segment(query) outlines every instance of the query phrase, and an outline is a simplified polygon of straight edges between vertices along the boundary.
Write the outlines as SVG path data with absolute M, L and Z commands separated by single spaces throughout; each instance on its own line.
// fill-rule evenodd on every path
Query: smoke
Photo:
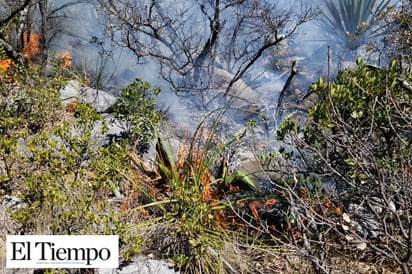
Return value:
M 205 111 L 197 108 L 193 101 L 199 98 L 191 97 L 182 98 L 170 91 L 168 84 L 159 77 L 160 66 L 150 61 L 140 65 L 136 56 L 128 51 L 117 46 L 109 39 L 105 39 L 104 19 L 100 16 L 93 2 L 74 5 L 65 10 L 67 22 L 64 29 L 52 45 L 56 52 L 68 51 L 72 59 L 72 66 L 87 73 L 98 82 L 99 86 L 114 93 L 131 83 L 137 77 L 149 82 L 153 85 L 160 86 L 163 91 L 157 100 L 160 110 L 166 114 L 171 120 L 194 127 L 194 120 L 190 118 L 197 112 Z M 236 107 L 252 106 L 253 111 L 259 111 L 270 119 L 275 120 L 276 106 L 280 93 L 289 75 L 292 62 L 296 62 L 297 74 L 297 84 L 293 87 L 299 91 L 291 90 L 291 95 L 295 94 L 303 96 L 311 83 L 321 76 L 327 77 L 331 71 L 336 71 L 338 67 L 327 67 L 337 62 L 333 58 L 339 56 L 340 52 L 328 51 L 329 46 L 334 44 L 327 32 L 319 26 L 319 22 L 322 18 L 321 13 L 318 18 L 300 26 L 293 37 L 285 41 L 268 53 L 251 67 L 245 77 L 234 86 L 235 92 L 240 92 L 242 99 L 234 102 Z M 288 7 L 293 4 L 299 9 L 308 6 L 319 8 L 322 4 L 321 0 L 313 1 L 305 0 L 292 2 L 288 0 L 273 1 L 277 5 Z M 217 68 L 214 84 L 218 85 L 227 80 L 224 76 L 230 73 L 225 70 L 224 64 L 216 60 Z M 209 106 L 216 107 L 225 102 L 222 98 L 214 96 L 202 100 L 210 101 Z M 196 28 L 204 27 L 202 22 L 197 22 Z M 253 104 L 259 104 L 258 109 L 254 108 Z M 214 91 L 220 91 L 215 86 Z M 291 98 L 297 101 L 300 98 Z M 196 16 L 190 17 L 195 20 Z M 201 33 L 201 29 L 197 30 Z

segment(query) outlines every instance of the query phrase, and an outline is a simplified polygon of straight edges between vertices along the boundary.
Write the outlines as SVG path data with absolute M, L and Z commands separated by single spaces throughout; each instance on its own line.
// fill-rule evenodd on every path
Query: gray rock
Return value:
M 381 223 L 377 219 L 373 212 L 368 209 L 362 205 L 356 204 L 349 204 L 349 210 L 351 218 L 357 227 L 357 234 L 362 237 L 369 239 L 377 238 L 377 237 L 381 236 L 384 230 Z
M 105 112 L 113 105 L 116 100 L 116 97 L 104 91 L 90 88 L 83 88 L 81 94 L 80 100 L 84 102 L 88 103 L 95 107 L 95 109 L 99 112 Z
M 266 190 L 267 186 L 270 185 L 270 180 L 267 175 L 267 174 L 262 168 L 258 160 L 251 159 L 242 163 L 242 165 L 238 167 L 235 171 L 236 172 L 240 172 L 245 175 L 254 182 L 256 188 L 258 192 Z
M 21 208 L 25 206 L 25 204 L 18 198 L 14 196 L 4 195 L 3 198 L 2 205 L 6 207 L 7 208 L 13 209 L 13 210 Z
M 78 101 L 88 103 L 92 105 L 98 112 L 105 112 L 113 105 L 116 100 L 116 97 L 104 91 L 95 89 L 88 87 L 83 87 L 78 81 L 70 80 L 66 86 L 60 90 L 60 99 L 63 104 L 67 104 L 71 102 Z
M 80 83 L 76 81 L 72 80 L 71 80 L 69 81 L 68 81 L 67 85 L 60 90 L 60 99 L 62 103 L 66 104 L 71 102 L 78 101 L 80 96 L 81 88 L 82 88 Z
M 240 81 L 235 82 L 227 95 L 232 107 L 241 108 L 249 108 L 250 106 L 254 106 L 261 103 L 262 99 L 260 95 L 243 81 L 239 80 Z M 235 76 L 224 70 L 219 69 L 215 69 L 214 80 L 213 78 L 214 84 L 214 88 L 225 92 L 230 82 Z

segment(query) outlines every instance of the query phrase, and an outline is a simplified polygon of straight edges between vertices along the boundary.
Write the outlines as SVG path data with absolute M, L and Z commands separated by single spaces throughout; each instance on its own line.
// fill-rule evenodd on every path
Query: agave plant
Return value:
M 327 10 L 323 13 L 326 20 L 322 22 L 322 27 L 327 31 L 331 31 L 334 36 L 349 49 L 352 50 L 357 48 L 366 42 L 373 35 L 372 30 L 376 25 L 376 18 L 389 4 L 391 0 L 323 0 L 323 1 Z

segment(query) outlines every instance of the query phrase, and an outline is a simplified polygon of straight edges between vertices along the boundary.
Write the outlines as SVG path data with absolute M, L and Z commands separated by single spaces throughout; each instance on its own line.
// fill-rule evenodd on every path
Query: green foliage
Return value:
M 340 72 L 333 84 L 328 85 L 320 80 L 311 88 L 323 98 L 309 111 L 310 122 L 305 129 L 305 139 L 309 145 L 317 148 L 325 152 L 337 149 L 344 142 L 350 142 L 350 140 L 363 141 L 369 141 L 378 158 L 394 157 L 401 150 L 401 146 L 405 141 L 410 142 L 407 137 L 409 117 L 412 115 L 410 106 L 412 98 L 410 92 L 403 87 L 399 80 L 403 73 L 397 68 L 397 63 L 393 62 L 387 69 L 381 69 L 368 66 L 358 59 L 358 68 L 345 70 Z M 340 154 L 331 154 L 332 162 L 351 169 L 356 165 L 354 159 L 344 151 L 338 150 Z M 339 134 L 343 134 L 338 145 L 331 143 L 325 143 L 327 136 L 335 136 Z M 411 74 L 407 73 L 405 77 L 409 83 L 412 79 Z
M 412 205 L 412 193 L 410 189 L 412 152 L 412 90 L 410 86 L 412 75 L 410 71 L 399 69 L 399 65 L 395 60 L 386 68 L 379 68 L 366 65 L 362 60 L 357 59 L 357 68 L 340 71 L 333 83 L 327 83 L 320 79 L 310 88 L 319 95 L 321 99 L 310 109 L 305 127 L 295 127 L 291 120 L 286 120 L 280 131 L 280 137 L 294 145 L 305 158 L 307 174 L 330 174 L 336 186 L 340 191 L 331 194 L 326 198 L 334 204 L 344 203 L 348 212 L 353 205 L 365 208 L 365 213 L 359 216 L 359 223 L 363 222 L 367 227 L 373 221 L 373 230 L 380 235 L 367 243 L 368 252 L 375 252 L 384 258 L 398 264 L 404 270 L 410 268 L 410 254 L 411 250 L 408 246 L 409 236 L 403 232 L 410 230 L 412 222 L 409 212 Z
M 59 99 L 59 94 L 55 91 L 64 83 L 59 79 L 53 79 L 47 80 L 41 77 L 38 70 L 32 67 L 32 73 L 29 80 L 20 75 L 21 66 L 11 71 L 11 76 L 15 80 L 13 85 L 3 83 L 2 92 L 4 98 L 0 103 L 0 132 L 4 134 L 17 128 L 23 129 L 30 133 L 35 133 L 43 125 L 56 119 L 56 110 L 60 104 Z M 42 111 L 47 108 L 50 111 Z
M 221 257 L 216 256 L 222 249 L 222 238 L 225 238 L 223 228 L 228 225 L 222 210 L 231 206 L 236 206 L 237 199 L 225 200 L 226 195 L 232 183 L 241 181 L 252 190 L 256 190 L 255 184 L 246 173 L 238 172 L 229 174 L 225 160 L 221 158 L 222 151 L 237 139 L 242 137 L 247 129 L 242 130 L 237 134 L 228 138 L 226 142 L 220 143 L 213 140 L 215 128 L 205 130 L 200 124 L 189 146 L 181 146 L 177 152 L 169 152 L 171 145 L 159 138 L 156 147 L 157 156 L 156 161 L 160 177 L 160 185 L 167 185 L 170 190 L 169 194 L 170 198 L 166 203 L 158 204 L 164 212 L 167 228 L 167 237 L 175 237 L 173 246 L 166 248 L 174 250 L 167 256 L 163 255 L 171 261 L 176 268 L 189 273 L 216 273 L 225 272 Z M 170 240 L 156 240 L 151 244 L 157 246 Z M 219 171 L 213 172 L 217 163 Z M 157 235 L 153 238 L 164 237 L 166 235 Z M 253 127 L 249 122 L 247 128 Z M 177 157 L 172 156 L 176 153 Z
M 108 204 L 107 197 L 113 192 L 121 177 L 112 171 L 112 167 L 107 164 L 109 158 L 113 157 L 118 158 L 113 149 L 101 147 L 92 138 L 93 123 L 100 118 L 94 109 L 86 105 L 79 104 L 76 114 L 77 118 L 74 123 L 65 121 L 58 124 L 50 130 L 43 130 L 37 134 L 26 139 L 26 147 L 20 154 L 21 160 L 26 166 L 19 175 L 25 175 L 21 181 L 21 198 L 28 206 L 14 213 L 14 218 L 25 225 L 29 231 L 33 230 L 56 234 L 79 234 L 92 233 L 112 234 L 113 215 Z
M 129 159 L 123 147 L 115 143 L 105 146 L 98 142 L 96 128 L 97 124 L 104 132 L 107 128 L 100 114 L 90 105 L 78 101 L 72 113 L 67 111 L 60 105 L 58 91 L 64 83 L 64 78 L 57 74 L 48 78 L 41 77 L 35 66 L 29 67 L 24 75 L 10 71 L 13 78 L 1 83 L 0 118 L 0 193 L 18 196 L 24 203 L 24 207 L 10 212 L 15 221 L 21 224 L 19 233 L 56 234 L 119 234 L 123 258 L 127 259 L 141 251 L 142 240 L 139 235 L 134 235 L 128 224 L 123 221 L 109 199 L 119 192 L 119 186 L 129 171 Z M 17 71 L 24 69 L 16 67 Z
M 136 79 L 135 81 L 121 91 L 120 96 L 112 107 L 113 111 L 114 121 L 119 121 L 121 126 L 124 130 L 126 136 L 132 146 L 152 139 L 156 128 L 156 124 L 160 117 L 159 113 L 154 109 L 155 103 L 153 96 L 157 96 L 160 92 L 160 88 L 157 87 L 151 88 L 150 84 L 139 79 Z
M 0 101 L 0 185 L 0 189 L 4 188 L 9 189 L 18 174 L 19 156 L 16 152 L 22 139 L 31 134 L 35 134 L 44 129 L 49 127 L 55 123 L 60 119 L 58 114 L 60 107 L 58 89 L 64 82 L 60 79 L 54 78 L 46 79 L 40 76 L 39 68 L 30 65 L 25 69 L 19 66 L 15 66 L 9 69 L 6 74 L 2 76 L 0 87 L 1 94 Z M 29 76 L 24 72 L 27 68 L 30 72 Z
M 163 179 L 170 187 L 172 194 L 170 204 L 165 207 L 165 218 L 170 222 L 169 226 L 173 228 L 172 233 L 177 237 L 176 242 L 176 253 L 169 258 L 171 262 L 176 268 L 189 271 L 194 271 L 202 269 L 207 272 L 210 272 L 214 264 L 210 262 L 210 247 L 219 248 L 219 240 L 215 232 L 219 228 L 212 214 L 212 207 L 209 201 L 205 200 L 202 195 L 204 188 L 211 183 L 210 178 L 209 170 L 206 164 L 207 159 L 200 156 L 202 158 L 193 158 L 190 150 L 188 159 L 185 155 L 179 155 L 180 159 L 175 163 L 172 156 L 168 153 L 164 143 L 159 139 L 156 149 L 157 151 L 157 164 L 161 175 Z M 183 148 L 181 153 L 184 153 Z

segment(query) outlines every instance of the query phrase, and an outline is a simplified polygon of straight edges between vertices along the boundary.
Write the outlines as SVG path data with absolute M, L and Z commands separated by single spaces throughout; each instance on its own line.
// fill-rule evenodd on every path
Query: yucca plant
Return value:
M 223 273 L 225 268 L 231 268 L 218 255 L 222 247 L 222 240 L 225 234 L 224 229 L 227 225 L 227 220 L 223 214 L 222 209 L 226 206 L 219 202 L 223 197 L 224 192 L 230 192 L 231 184 L 239 180 L 245 183 L 252 191 L 256 189 L 254 183 L 244 174 L 229 174 L 224 166 L 225 161 L 218 157 L 218 153 L 224 148 L 226 144 L 218 144 L 219 148 L 212 147 L 214 130 L 204 129 L 199 127 L 189 145 L 182 145 L 176 153 L 176 157 L 173 157 L 167 141 L 159 137 L 156 145 L 157 185 L 158 191 L 156 196 L 163 197 L 165 202 L 161 204 L 165 211 L 163 222 L 158 225 L 150 232 L 151 236 L 145 243 L 147 249 L 159 256 L 169 260 L 176 268 L 188 273 Z M 214 161 L 222 161 L 217 178 L 213 174 Z
M 326 10 L 323 14 L 325 19 L 321 24 L 323 28 L 337 38 L 338 42 L 343 43 L 348 49 L 353 50 L 366 43 L 368 39 L 377 34 L 372 31 L 376 26 L 376 17 L 388 7 L 390 0 L 323 0 Z
M 155 168 L 151 171 L 143 167 L 136 154 L 132 159 L 136 166 L 152 179 L 146 181 L 141 177 L 135 181 L 130 178 L 137 191 L 147 198 L 136 206 L 124 204 L 122 215 L 140 211 L 150 211 L 159 213 L 142 224 L 138 223 L 136 227 L 144 227 L 146 237 L 143 243 L 143 251 L 163 259 L 167 259 L 176 268 L 185 273 L 215 273 L 236 272 L 238 265 L 229 263 L 224 252 L 224 244 L 231 241 L 229 234 L 248 242 L 250 231 L 246 229 L 250 221 L 255 223 L 259 221 L 258 203 L 257 198 L 262 200 L 262 207 L 266 207 L 275 201 L 272 196 L 267 197 L 263 194 L 259 193 L 250 173 L 229 171 L 224 155 L 234 147 L 245 135 L 247 131 L 253 129 L 253 123 L 247 123 L 245 127 L 229 136 L 222 141 L 218 141 L 217 134 L 223 115 L 229 107 L 223 107 L 209 113 L 197 127 L 193 135 L 183 140 L 178 148 L 173 148 L 174 139 L 166 137 L 158 137 L 156 148 Z

